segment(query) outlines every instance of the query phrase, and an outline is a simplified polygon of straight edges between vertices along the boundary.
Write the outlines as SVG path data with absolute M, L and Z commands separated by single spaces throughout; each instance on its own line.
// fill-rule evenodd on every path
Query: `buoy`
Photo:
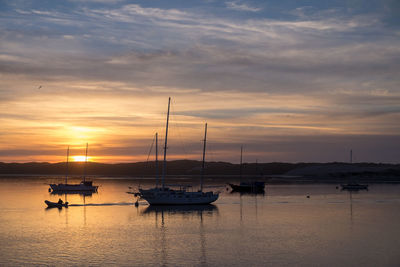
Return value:
M 134 203 L 135 207 L 138 207 L 139 203 L 138 204 L 138 200 Z
M 307 194 L 307 198 L 310 198 L 309 194 L 308 196 Z
M 48 192 L 51 192 L 51 188 L 50 189 L 49 187 Z

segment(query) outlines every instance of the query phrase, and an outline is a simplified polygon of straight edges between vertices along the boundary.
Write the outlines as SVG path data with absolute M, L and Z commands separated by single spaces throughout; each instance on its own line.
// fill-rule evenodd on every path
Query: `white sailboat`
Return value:
M 88 146 L 88 142 L 86 145 L 86 154 L 85 159 L 84 172 L 83 181 L 82 181 L 78 184 L 68 184 L 68 174 L 69 152 L 69 148 L 68 146 L 67 153 L 66 169 L 67 168 L 65 179 L 65 183 L 63 185 L 62 183 L 58 184 L 50 184 L 50 187 L 53 192 L 78 192 L 76 193 L 83 192 L 97 192 L 98 186 L 94 186 L 92 181 L 86 181 L 86 168 L 87 160 Z
M 170 99 L 169 97 L 168 108 L 165 137 L 164 152 L 163 166 L 162 175 L 162 183 L 161 187 L 158 187 L 158 181 L 155 188 L 147 189 L 140 189 L 138 194 L 140 198 L 144 199 L 151 205 L 180 205 L 209 204 L 217 200 L 219 196 L 219 193 L 215 193 L 211 191 L 207 192 L 203 192 L 203 177 L 204 173 L 205 151 L 206 145 L 207 123 L 205 126 L 205 134 L 203 152 L 203 158 L 201 180 L 200 190 L 196 191 L 198 192 L 187 191 L 185 187 L 181 187 L 178 191 L 165 186 L 166 164 L 167 145 L 168 129 L 170 106 Z

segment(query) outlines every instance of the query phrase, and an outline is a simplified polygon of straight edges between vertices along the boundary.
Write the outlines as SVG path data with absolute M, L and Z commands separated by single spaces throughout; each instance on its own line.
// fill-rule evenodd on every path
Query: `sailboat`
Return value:
M 243 146 L 241 146 L 240 165 L 240 184 L 229 184 L 232 189 L 232 191 L 237 192 L 257 193 L 262 193 L 264 192 L 265 182 L 258 181 L 246 182 L 242 182 L 242 162 Z
M 368 190 L 368 184 L 360 184 L 354 181 L 350 181 L 349 183 L 345 184 L 341 184 L 342 190 L 356 191 L 361 190 Z M 352 150 L 350 150 L 350 164 L 352 164 L 352 160 L 353 156 Z
M 168 105 L 168 109 L 167 116 L 165 137 L 164 152 L 163 166 L 162 173 L 162 182 L 160 188 L 157 181 L 156 187 L 149 189 L 143 189 L 139 188 L 138 196 L 143 199 L 144 199 L 151 205 L 180 205 L 209 204 L 217 200 L 219 196 L 219 193 L 215 193 L 211 191 L 207 192 L 203 192 L 203 182 L 205 159 L 206 140 L 207 132 L 207 124 L 205 124 L 205 133 L 203 151 L 202 171 L 200 189 L 196 192 L 186 190 L 186 187 L 182 187 L 178 190 L 169 188 L 165 185 L 166 167 L 167 145 L 168 129 L 170 108 L 170 104 L 171 98 L 169 98 Z
M 83 181 L 82 181 L 78 184 L 68 184 L 68 174 L 69 152 L 69 147 L 68 145 L 67 154 L 66 169 L 67 169 L 65 178 L 65 182 L 63 185 L 62 183 L 58 184 L 50 184 L 50 187 L 53 192 L 97 192 L 98 186 L 94 186 L 92 181 L 86 181 L 86 168 L 87 160 L 88 146 L 88 142 L 86 145 L 86 153 L 85 160 Z

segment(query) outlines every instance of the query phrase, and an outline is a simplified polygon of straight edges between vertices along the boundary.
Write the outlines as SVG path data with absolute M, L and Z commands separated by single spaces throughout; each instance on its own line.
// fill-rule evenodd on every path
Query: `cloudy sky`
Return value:
M 0 161 L 9 162 L 45 161 L 50 162 L 64 161 L 67 146 L 71 146 L 71 155 L 82 155 L 87 141 L 91 160 L 102 162 L 128 162 L 146 160 L 155 132 L 159 132 L 160 138 L 164 136 L 168 96 L 172 97 L 172 107 L 168 159 L 200 159 L 205 121 L 209 127 L 207 160 L 239 162 L 240 145 L 244 145 L 245 162 L 311 162 L 348 161 L 351 148 L 356 162 L 400 162 L 400 2 L 396 0 L 300 1 L 212 1 L 165 1 L 83 0 L 55 1 L 2 0 L 0 7 Z

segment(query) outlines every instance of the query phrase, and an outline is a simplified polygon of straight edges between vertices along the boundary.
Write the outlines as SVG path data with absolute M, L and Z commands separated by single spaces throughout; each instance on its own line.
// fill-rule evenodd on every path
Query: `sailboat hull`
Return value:
M 99 186 L 94 186 L 90 184 L 92 183 L 87 182 L 83 182 L 79 184 L 50 184 L 50 188 L 54 191 L 58 191 L 56 192 L 63 191 L 83 191 L 96 192 L 98 187 Z
M 219 197 L 214 197 L 210 198 L 192 198 L 185 200 L 174 199 L 168 198 L 161 198 L 153 199 L 147 198 L 146 201 L 151 205 L 200 205 L 209 204 L 216 201 Z
M 364 184 L 358 184 L 350 183 L 348 184 L 342 184 L 341 186 L 343 191 L 344 190 L 368 190 L 368 185 Z
M 189 192 L 181 190 L 176 190 L 168 189 L 164 190 L 160 189 L 159 190 L 155 189 L 151 189 L 147 190 L 140 189 L 140 198 L 144 199 L 151 205 L 196 205 L 209 204 L 216 201 L 220 195 L 218 193 L 208 192 Z
M 239 192 L 260 192 L 260 193 L 264 192 L 265 184 L 264 182 L 253 182 L 251 183 L 241 183 L 238 185 L 233 184 L 229 184 L 232 189 L 232 191 Z
M 203 192 L 203 177 L 205 158 L 206 141 L 207 131 L 207 124 L 205 124 L 204 146 L 203 149 L 203 159 L 201 181 L 200 190 L 197 192 L 190 192 L 182 189 L 176 190 L 165 187 L 164 182 L 166 171 L 166 163 L 168 132 L 169 118 L 171 97 L 168 102 L 168 109 L 167 116 L 165 137 L 164 154 L 163 168 L 162 179 L 162 187 L 158 189 L 158 187 L 150 189 L 139 189 L 139 193 L 137 194 L 140 198 L 144 199 L 151 205 L 196 205 L 209 204 L 217 200 L 219 196 L 219 193 L 209 192 Z M 156 162 L 157 160 L 157 151 L 156 153 Z M 157 143 L 157 137 L 156 140 Z

